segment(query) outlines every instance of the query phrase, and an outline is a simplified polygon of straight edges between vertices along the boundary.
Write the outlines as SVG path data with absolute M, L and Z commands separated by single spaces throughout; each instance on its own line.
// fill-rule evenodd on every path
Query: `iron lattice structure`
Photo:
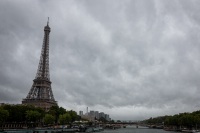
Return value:
M 22 104 L 29 104 L 33 105 L 37 107 L 40 107 L 46 110 L 49 110 L 50 107 L 54 105 L 57 105 L 57 103 L 54 98 L 51 86 L 50 76 L 49 69 L 49 35 L 51 30 L 49 26 L 49 22 L 47 22 L 47 24 L 44 28 L 44 36 L 42 49 L 40 59 L 38 68 L 36 76 L 34 80 L 33 79 L 33 84 L 26 98 L 22 100 Z

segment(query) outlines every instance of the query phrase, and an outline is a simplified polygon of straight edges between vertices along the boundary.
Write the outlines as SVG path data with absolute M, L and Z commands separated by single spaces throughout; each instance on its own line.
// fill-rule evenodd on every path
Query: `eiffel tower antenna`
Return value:
M 47 24 L 44 28 L 44 35 L 43 42 L 40 59 L 36 75 L 35 79 L 33 80 L 33 84 L 26 98 L 22 100 L 22 104 L 30 104 L 35 106 L 40 107 L 46 110 L 47 111 L 52 106 L 57 105 L 57 103 L 54 98 L 51 86 L 50 76 L 49 67 L 49 35 L 51 31 L 50 27 L 49 26 L 49 17 L 48 19 Z
M 49 25 L 49 16 L 48 18 L 47 25 Z

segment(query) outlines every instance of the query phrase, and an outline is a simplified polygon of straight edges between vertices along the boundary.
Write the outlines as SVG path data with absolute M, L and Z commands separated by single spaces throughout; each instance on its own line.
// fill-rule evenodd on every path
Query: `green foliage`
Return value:
M 78 116 L 76 112 L 72 110 L 66 112 L 69 113 L 69 114 L 71 118 L 71 122 L 75 122 L 73 121 L 77 120 Z
M 200 111 L 194 111 L 196 112 L 188 113 L 182 113 L 171 116 L 163 116 L 154 118 L 150 118 L 142 122 L 144 122 L 148 124 L 162 124 L 163 121 L 165 126 L 169 126 L 186 127 L 188 128 L 197 127 L 195 126 L 200 127 Z
M 59 121 L 61 123 L 69 123 L 73 122 L 78 119 L 80 119 L 75 111 L 72 110 L 68 111 L 62 107 L 56 106 L 52 106 L 48 112 L 46 112 L 42 109 L 31 105 L 2 105 L 0 108 L 0 122 L 4 121 L 7 122 L 32 122 L 37 123 L 35 122 L 40 122 L 42 121 L 39 121 L 43 119 L 45 124 L 51 124 L 56 123 Z
M 160 117 L 152 118 L 152 117 L 145 121 L 147 124 L 159 124 L 157 123 L 162 124 L 164 122 L 167 116 L 158 116 Z
M 66 109 L 62 108 L 64 107 L 59 107 L 59 114 L 65 114 L 67 112 Z
M 7 110 L 0 108 L 0 123 L 4 123 L 2 122 L 6 121 L 7 117 L 8 119 L 9 113 Z
M 195 125 L 195 116 L 192 116 L 194 115 L 187 113 L 189 114 L 186 114 L 182 116 L 179 118 L 180 122 L 181 125 L 191 127 L 193 125 Z
M 44 117 L 44 123 L 47 124 L 53 124 L 55 121 L 55 117 L 54 116 L 50 114 L 46 114 Z
M 67 112 L 64 108 L 57 106 L 52 106 L 48 112 L 50 114 L 54 116 L 55 118 L 55 123 L 57 123 L 59 118 L 60 113 L 61 114 L 65 114 Z
M 196 124 L 200 125 L 200 113 L 198 114 L 194 114 L 194 120 Z
M 26 121 L 26 113 L 28 110 L 39 111 L 37 112 L 41 113 L 41 117 L 43 117 L 45 113 L 45 111 L 43 109 L 35 107 L 31 105 L 5 105 L 1 106 L 1 107 L 9 112 L 9 117 L 7 118 L 7 122 L 22 122 Z
M 117 120 L 117 123 L 121 123 L 121 120 Z M 103 118 L 104 119 L 106 118 L 101 117 L 101 120 Z
M 115 123 L 115 121 L 113 120 L 111 120 L 111 123 Z
M 64 113 L 66 114 L 61 114 L 59 117 L 59 123 L 63 125 L 71 122 L 71 117 L 69 113 Z
M 37 111 L 29 110 L 31 111 L 26 111 L 26 119 L 30 122 L 34 122 L 39 121 L 41 117 L 41 113 L 40 113 Z

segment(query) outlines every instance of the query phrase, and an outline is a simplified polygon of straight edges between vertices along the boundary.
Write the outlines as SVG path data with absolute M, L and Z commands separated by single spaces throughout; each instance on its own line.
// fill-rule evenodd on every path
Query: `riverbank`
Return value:
M 78 130 L 76 129 L 5 129 L 7 130 L 0 131 L 0 133 L 74 133 Z

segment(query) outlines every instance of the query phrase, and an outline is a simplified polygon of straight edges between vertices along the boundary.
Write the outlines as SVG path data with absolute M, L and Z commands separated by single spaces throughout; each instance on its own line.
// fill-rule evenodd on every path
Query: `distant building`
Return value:
M 108 114 L 106 114 L 103 112 L 98 113 L 100 112 L 98 111 L 96 111 L 92 110 L 88 112 L 88 106 L 86 112 L 88 113 L 83 114 L 83 111 L 79 111 L 79 115 L 82 116 L 80 117 L 86 119 L 90 121 L 99 120 L 97 119 L 103 118 L 107 120 L 107 121 L 111 121 L 111 119 Z
M 82 115 L 81 118 L 86 119 L 89 121 L 95 121 L 95 118 L 89 115 Z
M 86 109 L 86 115 L 88 115 L 88 106 Z
M 83 111 L 79 111 L 79 115 L 82 116 L 83 115 Z
M 99 112 L 97 111 L 93 112 L 95 113 L 95 118 L 98 119 L 99 119 Z
M 104 112 L 100 112 L 99 114 L 99 118 L 103 117 L 104 119 L 105 117 L 105 116 Z
M 95 117 L 95 111 L 90 111 L 89 114 L 90 117 Z
M 108 114 L 105 114 L 105 118 L 108 122 L 109 120 L 110 119 Z

